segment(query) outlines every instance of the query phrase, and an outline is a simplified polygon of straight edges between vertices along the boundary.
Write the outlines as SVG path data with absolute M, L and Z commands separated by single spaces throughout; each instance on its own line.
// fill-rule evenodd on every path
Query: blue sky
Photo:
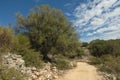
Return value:
M 12 23 L 13 26 L 15 23 L 15 13 L 19 12 L 25 16 L 29 13 L 30 9 L 36 6 L 37 5 L 47 4 L 58 9 L 61 9 L 65 15 L 65 16 L 69 18 L 77 28 L 77 31 L 80 36 L 80 40 L 86 42 L 86 41 L 88 42 L 95 39 L 102 39 L 106 40 L 111 39 L 115 39 L 120 38 L 120 0 L 1 0 L 0 3 L 0 25 L 6 26 L 9 24 L 7 23 Z

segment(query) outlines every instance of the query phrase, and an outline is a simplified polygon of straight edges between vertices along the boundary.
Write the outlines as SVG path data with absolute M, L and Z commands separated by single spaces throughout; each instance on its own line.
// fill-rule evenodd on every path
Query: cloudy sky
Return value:
M 115 39 L 119 38 L 120 40 L 120 0 L 1 0 L 0 3 L 0 25 L 7 26 L 7 25 L 10 21 L 13 25 L 15 22 L 15 13 L 18 12 L 26 16 L 29 12 L 30 9 L 37 5 L 47 4 L 58 9 L 61 9 L 66 16 L 67 17 L 70 19 L 77 28 L 77 31 L 80 37 L 80 40 L 86 42 L 86 41 L 88 42 L 95 39 L 103 39 L 107 40 L 110 39 Z

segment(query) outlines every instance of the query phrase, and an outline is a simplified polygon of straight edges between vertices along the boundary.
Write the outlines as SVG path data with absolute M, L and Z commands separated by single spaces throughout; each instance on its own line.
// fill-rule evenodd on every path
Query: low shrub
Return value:
M 3 80 L 26 80 L 27 76 L 26 74 L 22 74 L 20 71 L 13 68 L 7 69 L 9 68 L 0 68 L 0 79 Z
M 38 68 L 42 68 L 44 61 L 43 63 L 42 57 L 40 53 L 41 52 L 37 52 L 33 49 L 31 49 L 30 42 L 28 37 L 22 34 L 20 34 L 16 35 L 16 37 L 14 39 L 14 45 L 12 47 L 12 53 L 15 53 L 21 55 L 25 61 L 25 65 L 28 66 L 30 66 Z
M 18 34 L 14 37 L 14 41 L 12 46 L 10 47 L 12 47 L 11 52 L 15 53 L 19 52 L 18 53 L 23 51 L 27 49 L 30 49 L 31 45 L 30 47 L 30 42 L 27 36 L 26 36 L 22 34 Z
M 4 28 L 0 26 L 0 52 L 4 52 L 7 51 L 5 52 L 9 51 L 13 42 L 13 34 L 12 30 L 8 28 Z
M 25 64 L 26 66 L 30 66 L 38 68 L 42 68 L 44 65 L 44 61 L 43 63 L 42 57 L 39 52 L 35 52 L 34 50 L 29 50 L 27 51 L 23 51 L 26 52 L 22 54 L 23 56 L 24 61 L 25 59 Z
M 66 70 L 72 68 L 72 66 L 70 64 L 69 60 L 65 57 L 61 55 L 57 55 L 55 58 L 55 59 L 52 63 L 54 67 L 55 65 L 58 69 L 62 70 Z
M 117 78 L 117 80 L 120 80 L 120 74 Z
M 114 74 L 118 79 L 116 80 L 119 80 L 120 79 L 119 75 L 120 77 L 120 63 L 119 65 L 120 61 L 120 56 L 117 57 L 109 55 L 104 55 L 99 58 L 97 58 L 95 57 L 91 58 L 91 63 L 97 65 L 100 71 L 106 72 L 110 74 Z
M 90 64 L 97 65 L 101 64 L 101 62 L 100 58 L 92 57 L 90 57 L 89 60 L 91 61 Z

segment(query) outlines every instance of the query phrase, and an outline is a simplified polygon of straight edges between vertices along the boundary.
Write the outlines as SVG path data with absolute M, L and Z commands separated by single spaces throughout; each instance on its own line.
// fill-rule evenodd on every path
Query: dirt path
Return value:
M 82 62 L 78 62 L 77 65 L 77 67 L 69 71 L 63 76 L 61 80 L 103 80 L 101 79 L 100 78 L 100 77 L 97 73 L 96 68 L 94 66 L 87 64 L 89 63 Z

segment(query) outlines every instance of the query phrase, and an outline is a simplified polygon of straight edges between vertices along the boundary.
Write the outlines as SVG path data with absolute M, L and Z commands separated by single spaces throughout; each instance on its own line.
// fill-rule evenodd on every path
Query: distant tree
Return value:
M 105 54 L 108 54 L 107 45 L 105 41 L 103 40 L 95 40 L 91 42 L 89 46 L 89 47 L 91 54 L 97 57 L 99 57 Z
M 82 47 L 87 47 L 89 44 L 87 42 L 83 42 L 82 45 Z
M 111 40 L 107 41 L 107 44 L 109 48 L 109 53 L 111 53 L 111 55 L 118 56 L 120 55 L 120 39 L 115 39 L 117 40 Z
M 116 39 L 118 40 L 106 40 L 108 41 L 100 40 L 96 40 L 92 41 L 89 45 L 89 47 L 91 54 L 97 57 L 101 57 L 103 55 L 109 54 L 115 56 L 119 56 L 120 54 L 120 39 Z
M 31 11 L 27 17 L 23 17 L 22 15 L 17 15 L 17 26 L 16 30 L 20 33 L 22 33 L 28 36 L 30 40 L 30 42 L 32 46 L 36 51 L 40 51 L 43 55 L 44 59 L 49 59 L 49 56 L 47 55 L 54 55 L 61 54 L 65 56 L 71 57 L 77 55 L 77 54 L 80 50 L 79 49 L 81 48 L 78 48 L 81 44 L 78 39 L 77 36 L 75 29 L 72 25 L 70 21 L 63 15 L 61 11 L 54 8 L 50 8 L 48 5 L 44 5 L 40 7 L 38 5 L 36 8 Z

